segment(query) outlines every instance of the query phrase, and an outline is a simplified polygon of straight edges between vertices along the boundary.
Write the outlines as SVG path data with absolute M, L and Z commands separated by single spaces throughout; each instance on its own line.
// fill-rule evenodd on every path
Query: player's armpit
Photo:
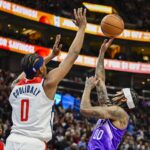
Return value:
M 110 106 L 109 108 L 108 106 L 107 112 L 108 110 L 109 117 L 110 119 L 115 120 L 121 120 L 128 119 L 128 115 L 127 114 L 121 107 L 117 106 Z

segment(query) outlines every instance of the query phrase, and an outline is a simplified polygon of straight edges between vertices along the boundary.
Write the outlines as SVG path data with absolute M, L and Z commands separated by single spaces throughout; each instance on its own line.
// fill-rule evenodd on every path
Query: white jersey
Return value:
M 13 124 L 11 132 L 12 133 L 20 134 L 29 137 L 37 138 L 43 141 L 47 142 L 52 139 L 52 130 L 54 113 L 53 110 L 54 101 L 49 99 L 44 92 L 42 84 L 43 84 L 43 79 L 39 77 L 37 77 L 31 80 L 24 79 L 19 82 L 13 89 L 9 98 L 10 103 L 12 107 L 12 120 Z

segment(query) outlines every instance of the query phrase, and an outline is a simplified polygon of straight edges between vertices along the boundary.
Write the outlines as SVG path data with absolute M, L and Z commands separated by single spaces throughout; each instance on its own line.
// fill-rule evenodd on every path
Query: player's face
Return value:
M 122 91 L 118 91 L 114 96 L 112 99 L 113 103 L 113 104 L 117 105 L 121 105 L 121 104 L 126 102 L 127 100 L 124 96 L 123 92 Z

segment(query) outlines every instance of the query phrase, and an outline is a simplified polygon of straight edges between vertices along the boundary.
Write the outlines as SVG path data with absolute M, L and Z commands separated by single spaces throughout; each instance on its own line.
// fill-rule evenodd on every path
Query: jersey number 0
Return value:
M 28 99 L 24 99 L 22 100 L 21 101 L 21 121 L 28 121 L 29 107 L 29 100 Z

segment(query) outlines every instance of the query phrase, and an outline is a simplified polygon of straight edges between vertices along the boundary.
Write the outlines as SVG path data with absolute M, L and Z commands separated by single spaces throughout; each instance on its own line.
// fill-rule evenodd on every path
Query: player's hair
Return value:
M 122 104 L 118 105 L 125 109 L 128 113 L 128 114 L 130 117 L 130 118 L 135 126 L 136 126 L 136 121 L 137 123 L 136 118 L 136 114 L 135 116 L 136 112 L 135 114 L 135 108 L 137 107 L 139 103 L 139 100 L 138 95 L 134 89 L 130 89 L 130 92 L 135 106 L 136 107 L 132 109 L 129 108 L 126 102 L 120 103 Z M 124 94 L 122 94 L 121 98 L 125 97 L 124 96 Z
M 26 70 L 28 70 L 34 66 L 35 62 L 35 60 L 39 58 L 39 55 L 37 54 L 28 54 L 24 56 L 21 61 L 21 66 L 22 70 L 26 73 L 26 78 L 29 79 L 31 79 L 35 77 L 36 76 L 36 72 L 31 72 L 33 73 L 28 74 L 27 75 Z
M 139 103 L 139 100 L 138 95 L 134 89 L 130 89 L 131 94 L 133 101 L 135 105 L 136 108 Z M 127 105 L 127 103 L 122 103 L 121 106 L 122 107 L 126 109 L 129 109 Z

